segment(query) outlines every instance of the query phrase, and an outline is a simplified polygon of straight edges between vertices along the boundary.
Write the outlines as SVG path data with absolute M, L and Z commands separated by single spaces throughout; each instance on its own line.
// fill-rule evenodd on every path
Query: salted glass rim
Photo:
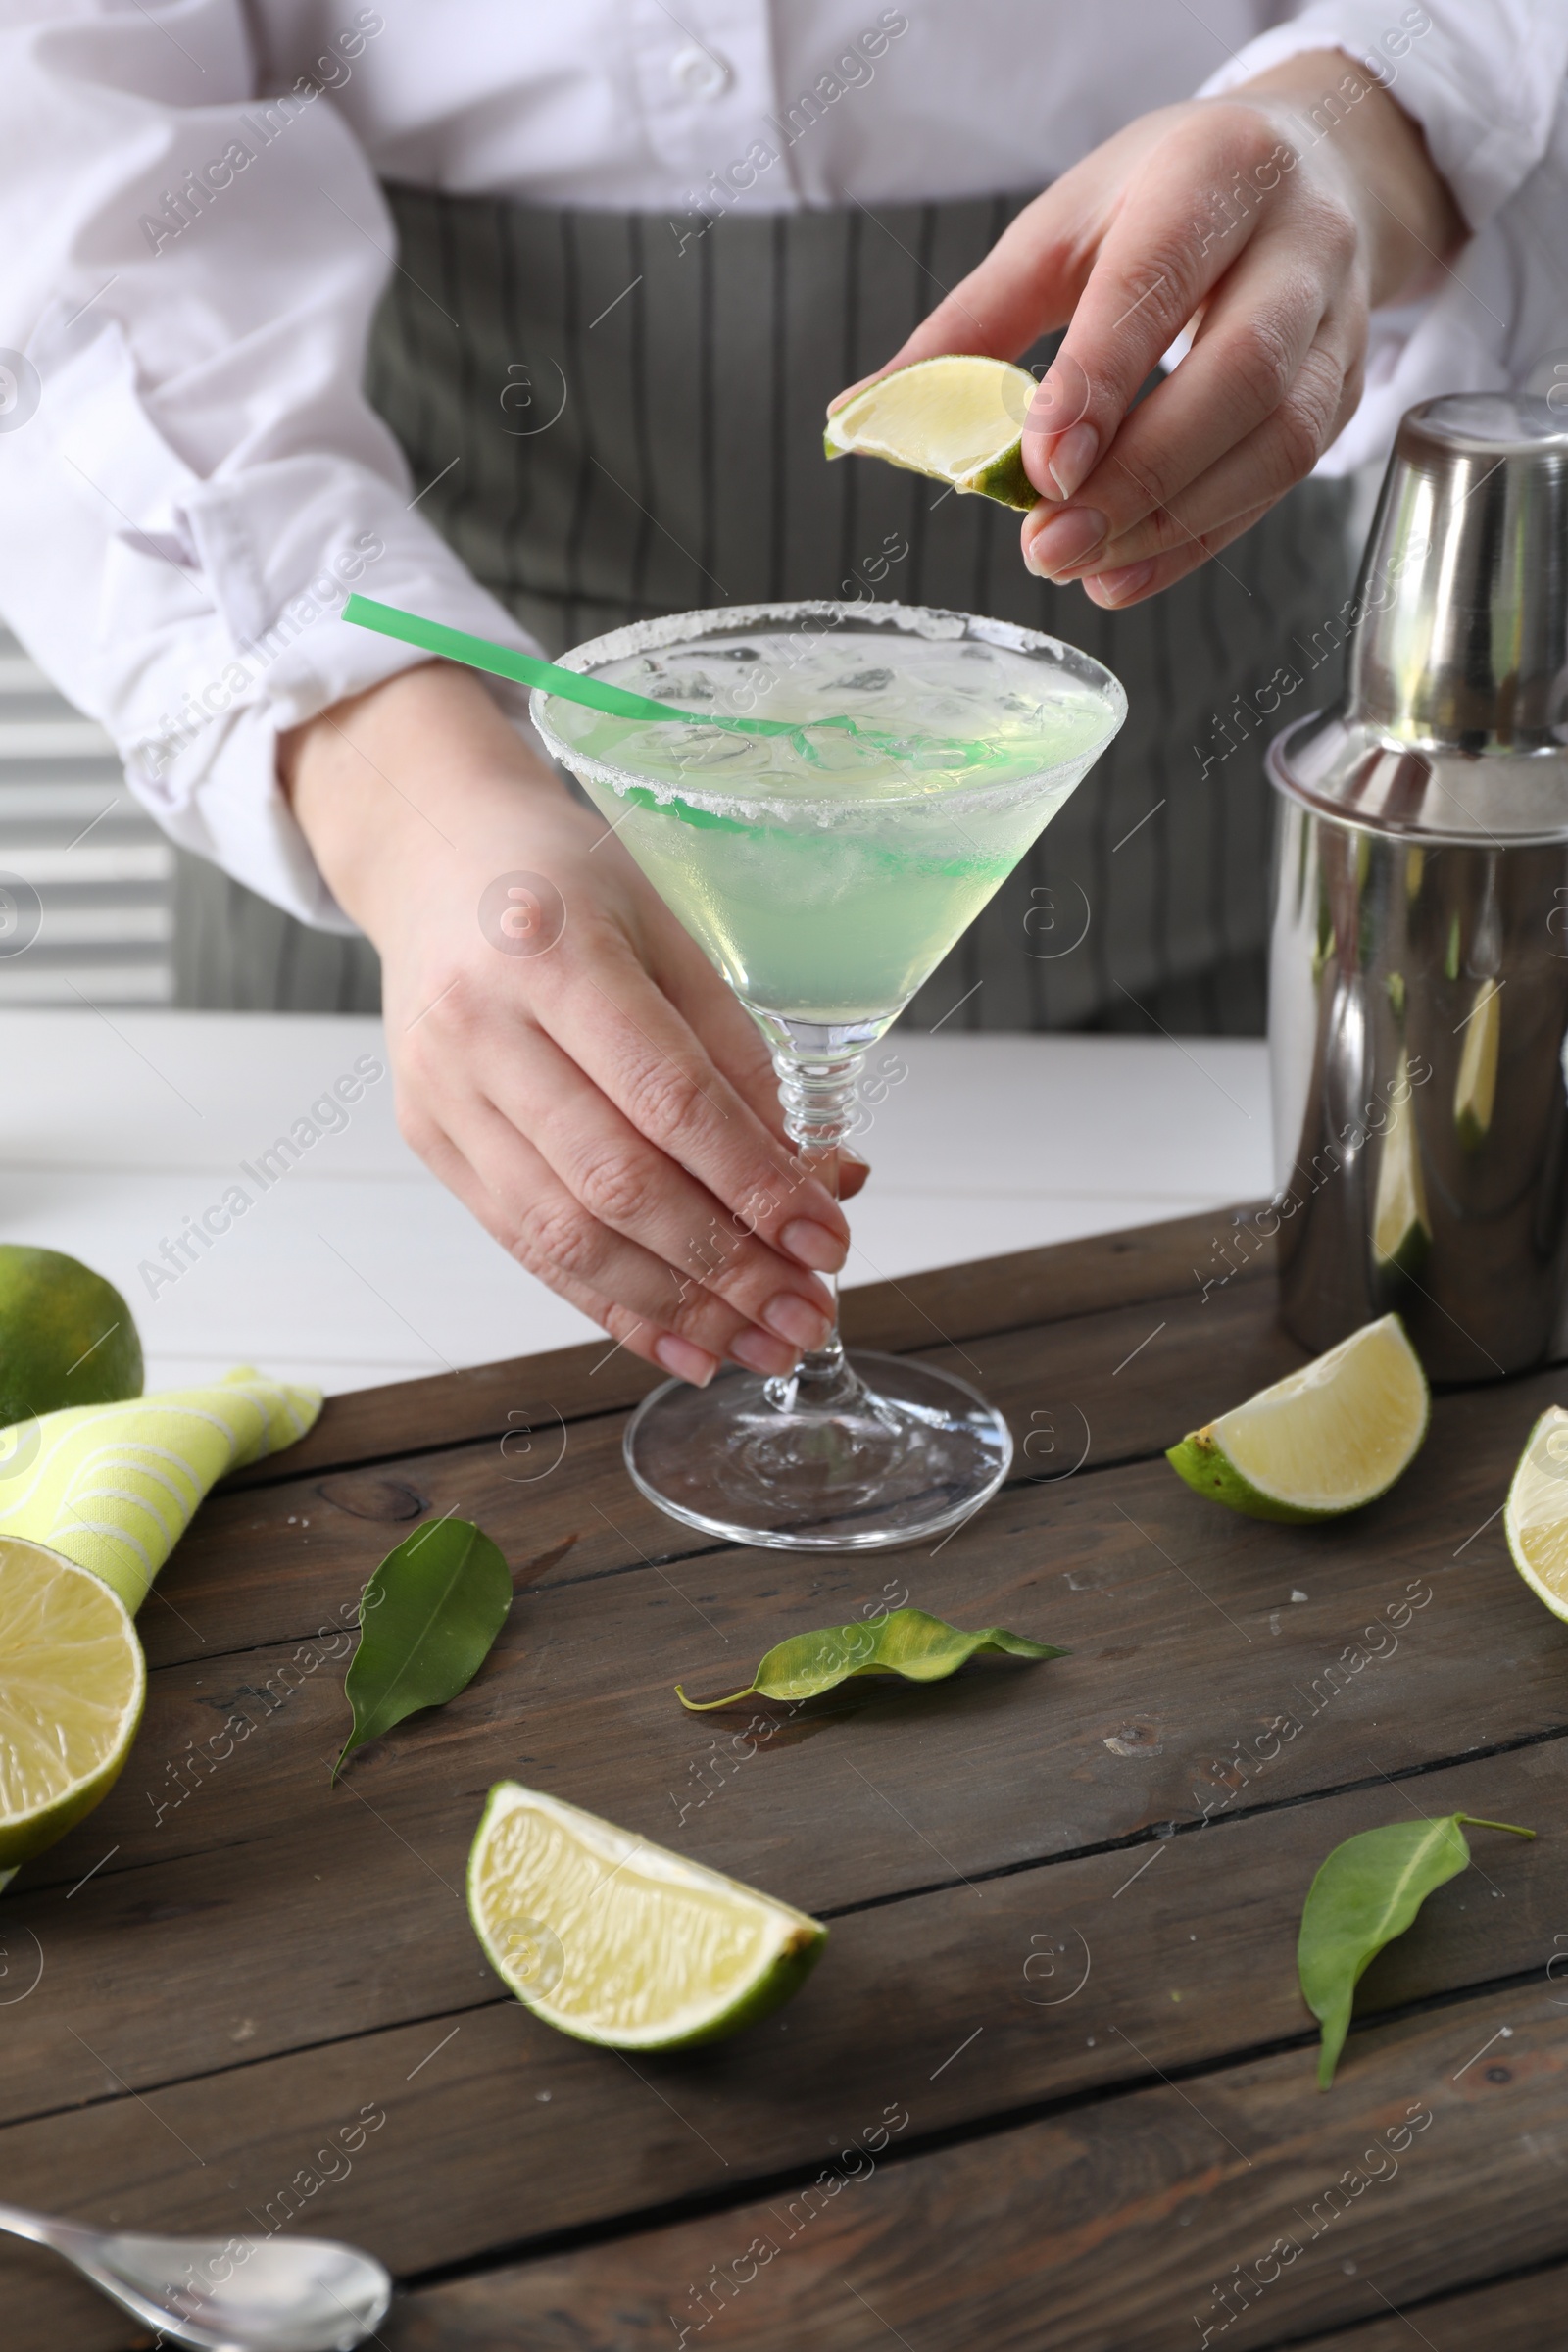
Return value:
M 966 638 L 1041 659 L 1043 664 L 1058 668 L 1103 699 L 1106 727 L 1094 747 L 1049 764 L 1033 776 L 961 787 L 941 796 L 940 806 L 950 808 L 1002 794 L 1032 793 L 1065 768 L 1091 766 L 1118 732 L 1127 715 L 1127 693 L 1115 673 L 1092 655 L 1054 636 L 1014 623 L 950 609 L 872 600 L 809 599 L 701 609 L 620 625 L 556 657 L 558 666 L 587 675 L 606 663 L 690 640 L 743 634 L 758 628 L 830 616 L 837 622 L 860 620 L 875 628 L 891 626 L 905 635 L 951 642 Z M 580 764 L 607 782 L 650 783 L 646 775 L 590 755 L 560 737 L 545 715 L 545 705 L 562 698 L 535 687 L 529 696 L 529 716 L 553 758 L 571 769 Z M 710 785 L 683 775 L 679 797 L 694 806 L 763 808 L 779 799 L 760 781 L 749 791 L 745 779 L 733 777 Z M 884 810 L 906 806 L 929 809 L 935 805 L 927 792 L 878 794 L 876 807 Z M 787 806 L 797 814 L 815 807 L 842 808 L 852 796 L 792 797 Z

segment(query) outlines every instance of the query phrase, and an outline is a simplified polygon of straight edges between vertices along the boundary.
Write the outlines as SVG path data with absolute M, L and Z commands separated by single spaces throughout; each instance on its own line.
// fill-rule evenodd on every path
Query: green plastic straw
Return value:
M 612 716 L 722 728 L 754 736 L 793 738 L 797 753 L 809 764 L 821 764 L 808 729 L 838 728 L 867 746 L 903 763 L 909 758 L 911 737 L 861 725 L 846 714 L 806 721 L 771 720 L 686 710 L 353 593 L 344 607 L 344 619 L 418 647 L 422 651 L 553 694 Z M 995 764 L 998 756 L 987 743 L 930 736 L 922 746 L 930 755 L 952 754 L 957 766 L 971 767 Z
M 428 653 L 567 699 L 613 717 L 715 726 L 760 736 L 782 736 L 800 733 L 801 722 L 690 712 L 396 608 L 353 594 L 344 606 L 345 620 L 414 645 Z M 829 718 L 812 724 L 841 726 L 858 733 L 852 718 Z

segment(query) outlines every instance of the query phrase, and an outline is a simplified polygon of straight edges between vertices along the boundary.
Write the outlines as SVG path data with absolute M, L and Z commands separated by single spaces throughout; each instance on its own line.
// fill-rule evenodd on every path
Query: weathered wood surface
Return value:
M 1439 1399 L 1423 1472 L 1356 1519 L 1322 1528 L 1275 1529 L 1225 1515 L 1181 1486 L 1159 1459 L 1015 1488 L 937 1553 L 800 1564 L 773 1554 L 715 1549 L 666 1568 L 636 1557 L 573 1575 L 574 1548 L 523 1592 L 493 1656 L 466 1693 L 368 1750 L 332 1793 L 325 1773 L 345 1723 L 339 1678 L 348 1612 L 388 1532 L 345 1519 L 346 1532 L 262 1524 L 245 1532 L 259 1580 L 269 1547 L 297 1535 L 302 1565 L 290 1637 L 159 1666 L 137 1753 L 107 1804 L 21 1879 L 12 1905 L 98 1867 L 93 1886 L 154 1864 L 337 1822 L 346 1853 L 363 1839 L 355 1799 L 376 1806 L 416 1844 L 468 1828 L 467 1806 L 502 1773 L 530 1774 L 729 1868 L 786 1879 L 790 1897 L 828 1908 L 1130 1836 L 1222 1798 L 1243 1807 L 1561 1728 L 1568 1635 L 1513 1576 L 1494 1520 L 1508 1459 L 1555 1384 L 1547 1376 Z M 672 1701 L 672 1684 L 722 1690 L 781 1633 L 850 1616 L 906 1593 L 961 1623 L 1008 1622 L 1072 1651 L 1040 1669 L 985 1664 L 936 1690 L 868 1683 L 779 1725 L 756 1757 L 704 1766 L 717 1741 L 745 1736 L 750 1713 L 694 1721 Z M 538 1535 L 508 1527 L 509 1497 L 461 1470 L 449 1491 L 431 1471 L 432 1507 L 474 1510 L 524 1568 Z M 220 1523 L 211 1579 L 231 1577 L 247 1547 Z M 859 1790 L 845 1759 L 874 1738 L 873 1787 Z M 215 1624 L 225 1595 L 177 1586 L 189 1609 Z
M 1368 2289 L 1367 2304 L 1375 2316 L 1359 2327 L 1352 2323 L 1330 2337 L 1316 2337 L 1296 2346 L 1300 2352 L 1410 2352 L 1411 2343 L 1424 2340 L 1432 2352 L 1542 2352 L 1562 2341 L 1564 2309 L 1568 2306 L 1568 2271 L 1555 2262 L 1540 2270 L 1501 2278 L 1489 2284 L 1404 2304 L 1402 2315 L 1390 2316 L 1376 2287 Z
M 414 2286 L 388 2339 L 397 2352 L 492 2344 L 1026 2344 L 1110 2352 L 1199 2338 L 1260 2347 L 1333 2328 L 1385 2352 L 1367 2288 L 1460 2313 L 1472 2284 L 1568 2253 L 1568 2108 L 1561 2097 L 1568 1945 L 1568 1633 L 1524 1592 L 1493 1518 L 1530 1421 L 1563 1387 L 1556 1373 L 1441 1396 L 1421 1467 L 1383 1502 L 1342 1525 L 1291 1531 L 1232 1519 L 1184 1490 L 1157 1455 L 1174 1437 L 1298 1360 L 1255 1265 L 1200 1299 L 1222 1217 L 936 1278 L 883 1298 L 875 1336 L 968 1371 L 1011 1415 L 1021 1477 L 978 1521 L 930 1553 L 807 1562 L 706 1544 L 641 1505 L 618 1468 L 619 1422 L 570 1364 L 547 1423 L 503 1367 L 467 1421 L 440 1418 L 425 1382 L 350 1400 L 324 1450 L 211 1499 L 145 1614 L 153 1686 L 138 1750 L 110 1801 L 18 1882 L 0 1916 L 0 2194 L 123 2225 L 243 2230 L 283 2217 L 376 2248 Z M 531 1780 L 830 1917 L 828 1954 L 783 2017 L 715 2050 L 631 2066 L 554 2035 L 497 1993 L 458 1897 L 483 1789 L 504 1774 Z M 328 1788 L 352 1609 L 369 1568 L 416 1518 L 458 1508 L 482 1520 L 512 1560 L 520 1599 L 485 1671 L 447 1710 L 404 1725 Z M 1328 1847 L 1373 1822 L 1458 1808 L 1536 1826 L 1534 1846 L 1477 1834 L 1477 1864 L 1365 1978 L 1339 2086 L 1320 2100 L 1293 1957 L 1301 1894 Z M 1041 1667 L 983 1666 L 932 1690 L 863 1684 L 808 1708 L 688 1718 L 669 1687 L 734 1688 L 777 1636 L 907 1594 L 960 1622 L 1009 1624 L 1073 1651 Z M 1225 2326 L 1209 2287 L 1269 2247 L 1281 2197 L 1395 2113 L 1420 2047 L 1438 2122 L 1381 2184 Z M 121 2347 L 132 2334 L 41 2255 L 0 2252 L 8 2347 Z M 872 2176 L 842 2188 L 741 2292 L 690 2296 L 889 2104 L 910 2115 Z M 1437 2051 L 1514 2028 L 1442 2105 Z M 364 2108 L 387 2118 L 349 2160 L 324 2153 Z M 1500 2050 L 1530 2113 L 1493 2125 Z
M 274 1458 L 267 1487 L 216 1494 L 153 1589 L 141 1625 L 153 1666 L 317 1633 L 326 1614 L 355 1604 L 368 1569 L 422 1510 L 479 1513 L 519 1572 L 570 1537 L 574 1549 L 550 1576 L 553 1583 L 717 1551 L 714 1542 L 666 1518 L 639 1496 L 620 1467 L 621 1413 L 572 1421 L 552 1413 L 535 1396 L 511 1430 L 368 1468 L 300 1474 L 293 1449 Z M 1017 1448 L 1016 1494 L 1059 1482 L 1075 1468 L 1147 1457 L 1179 1439 L 1195 1423 L 1302 1361 L 1304 1352 L 1276 1328 L 1268 1287 L 1256 1281 L 1212 1294 L 1205 1308 L 1193 1288 L 1177 1297 L 918 1352 L 979 1384 L 1013 1425 Z
M 1272 1270 L 1272 1246 L 1252 1236 L 1250 1222 L 1263 1203 L 1253 1204 L 945 1268 L 903 1282 L 887 1281 L 857 1287 L 843 1296 L 843 1326 L 850 1345 L 903 1351 L 938 1346 L 949 1333 L 968 1340 L 1177 1295 L 1200 1296 L 1200 1279 L 1234 1284 Z M 536 1410 L 549 1422 L 552 1407 L 567 1420 L 628 1408 L 662 1376 L 606 1342 L 330 1398 L 316 1429 L 287 1458 L 295 1470 L 377 1460 L 504 1433 Z M 270 1483 L 282 1466 L 278 1461 L 236 1475 L 231 1486 Z
M 1475 1999 L 1393 2026 L 1331 2099 L 1302 2088 L 1302 2059 L 1295 2052 L 1135 2092 L 959 2144 L 861 2169 L 833 2194 L 785 2183 L 773 2195 L 417 2295 L 390 2340 L 398 2352 L 518 2342 L 542 2352 L 680 2342 L 783 2352 L 819 2344 L 875 2352 L 895 2333 L 925 2352 L 1148 2352 L 1208 2340 L 1250 2352 L 1367 2316 L 1369 2279 L 1394 2306 L 1502 2268 L 1562 2254 L 1568 2021 L 1541 1986 Z M 918 2115 L 920 2083 L 885 2102 Z M 1505 2025 L 1512 2030 L 1479 2064 L 1466 2062 Z M 843 2120 L 863 2134 L 883 2110 Z M 1533 2339 L 1543 2352 L 1561 2342 L 1560 2332 Z
M 31 2047 L 6 2075 L 6 2121 L 116 2095 L 116 2078 L 167 2112 L 171 2086 L 185 2100 L 195 2078 L 233 2069 L 223 2099 L 236 2114 L 286 2105 L 271 2077 L 296 2052 L 352 2034 L 359 2065 L 375 2039 L 412 2028 L 421 2053 L 458 2023 L 463 2044 L 425 2086 L 426 2116 L 493 2142 L 513 2130 L 520 2098 L 541 2086 L 574 2119 L 572 2141 L 523 2202 L 487 2209 L 476 2239 L 472 2181 L 426 2182 L 416 2147 L 408 2151 L 409 2227 L 433 2230 L 452 2254 L 481 2251 L 491 2229 L 504 2239 L 540 2234 L 806 2162 L 890 2077 L 924 2082 L 923 2129 L 952 2130 L 970 2116 L 1080 2095 L 1147 2073 L 1218 2061 L 1237 2045 L 1236 1984 L 1249 1984 L 1245 2047 L 1312 2036 L 1291 1967 L 1299 1907 L 1316 1862 L 1344 1837 L 1392 1818 L 1464 1809 L 1542 1826 L 1534 1850 L 1477 1833 L 1477 1868 L 1437 1894 L 1415 1930 L 1369 1972 L 1359 2005 L 1368 2015 L 1503 1978 L 1544 1977 L 1568 1895 L 1567 1740 L 1557 1740 L 1412 1780 L 1350 1790 L 1298 1813 L 1212 1818 L 1168 1837 L 839 1915 L 813 1983 L 776 2025 L 700 2057 L 638 2064 L 677 2104 L 675 2117 L 635 2078 L 537 2025 L 505 1999 L 476 1953 L 461 1903 L 392 1839 L 374 1841 L 346 1886 L 332 1880 L 329 1849 L 282 1842 L 209 1860 L 201 1872 L 128 1873 L 72 1940 L 38 1934 L 47 1964 L 33 1998 Z M 171 2007 L 193 2024 L 170 2049 Z M 979 2026 L 972 2052 L 930 2080 Z M 21 1982 L 24 1933 L 9 1930 Z M 157 1932 L 178 1921 L 177 1947 Z

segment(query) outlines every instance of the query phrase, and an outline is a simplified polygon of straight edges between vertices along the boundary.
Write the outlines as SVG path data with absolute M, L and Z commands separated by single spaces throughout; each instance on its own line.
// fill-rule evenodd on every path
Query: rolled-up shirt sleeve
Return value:
M 48 675 L 114 735 L 132 788 L 170 834 L 311 924 L 348 930 L 276 782 L 278 734 L 421 659 L 415 651 L 342 622 L 342 604 L 353 589 L 529 650 L 525 637 L 418 514 L 400 449 L 360 392 L 369 321 L 393 263 L 394 232 L 370 167 L 331 102 L 384 24 L 375 9 L 349 10 L 326 52 L 282 94 L 259 88 L 242 0 L 195 0 L 155 11 L 61 0 L 0 0 L 0 612 Z
M 1424 132 L 1429 153 L 1471 230 L 1479 230 L 1515 192 L 1546 154 L 1568 66 L 1568 0 L 1313 0 L 1286 24 L 1260 35 L 1211 77 L 1200 94 L 1215 94 L 1302 52 L 1339 48 L 1376 74 Z
M 1370 69 L 1421 128 L 1429 152 L 1472 236 L 1450 263 L 1435 263 L 1423 297 L 1372 315 L 1361 406 L 1320 464 L 1319 472 L 1341 475 L 1385 456 L 1406 408 L 1444 392 L 1524 387 L 1568 355 L 1568 0 L 1313 0 L 1285 23 L 1249 43 L 1204 84 L 1200 96 L 1217 95 L 1299 53 L 1336 48 Z

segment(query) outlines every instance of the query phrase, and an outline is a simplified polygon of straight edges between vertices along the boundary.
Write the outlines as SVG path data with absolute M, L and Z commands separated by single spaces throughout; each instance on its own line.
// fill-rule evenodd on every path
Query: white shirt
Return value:
M 171 834 L 309 921 L 346 928 L 275 784 L 276 735 L 418 658 L 336 617 L 356 578 L 380 599 L 516 645 L 528 642 L 421 517 L 398 447 L 359 391 L 368 328 L 395 244 L 378 175 L 450 191 L 683 215 L 698 206 L 764 211 L 955 197 L 1041 185 L 1148 108 L 1238 80 L 1298 50 L 1334 46 L 1379 58 L 1476 234 L 1436 299 L 1377 323 L 1368 396 L 1332 457 L 1342 470 L 1386 448 L 1402 408 L 1435 391 L 1515 382 L 1568 341 L 1568 0 L 1318 0 L 1303 8 L 1242 0 L 907 0 L 902 9 L 838 0 L 0 0 L 0 612 L 63 691 L 115 734 L 132 786 Z M 810 131 L 789 145 L 778 127 L 815 96 Z

